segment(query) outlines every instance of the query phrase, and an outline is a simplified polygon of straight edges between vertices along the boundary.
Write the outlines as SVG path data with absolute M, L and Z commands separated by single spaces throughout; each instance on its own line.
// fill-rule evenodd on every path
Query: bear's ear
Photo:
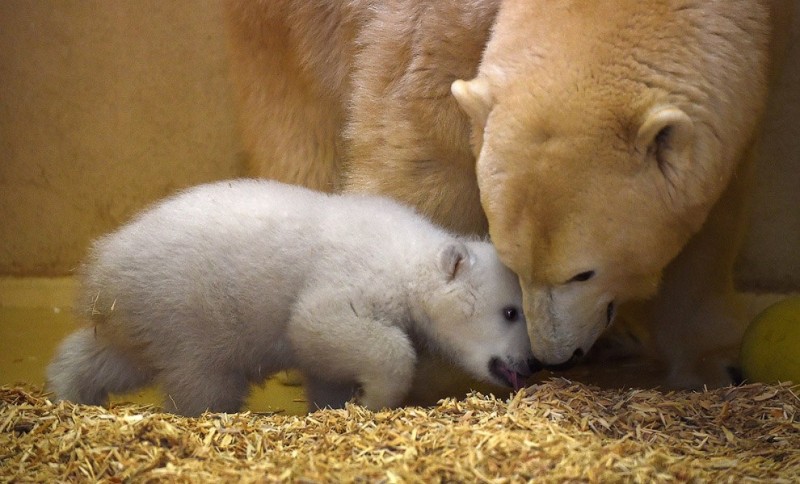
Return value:
M 486 122 L 493 103 L 491 91 L 488 81 L 482 78 L 476 78 L 470 81 L 456 80 L 451 85 L 451 92 L 463 111 L 477 124 L 483 126 Z
M 466 246 L 460 242 L 456 241 L 447 244 L 441 249 L 438 255 L 438 266 L 448 281 L 452 281 L 467 269 L 471 263 L 470 253 Z
M 674 170 L 684 166 L 690 161 L 694 137 L 694 125 L 691 119 L 684 111 L 673 105 L 663 105 L 652 108 L 647 114 L 638 131 L 635 144 L 636 150 L 645 156 L 647 160 L 655 160 L 663 172 L 667 169 Z

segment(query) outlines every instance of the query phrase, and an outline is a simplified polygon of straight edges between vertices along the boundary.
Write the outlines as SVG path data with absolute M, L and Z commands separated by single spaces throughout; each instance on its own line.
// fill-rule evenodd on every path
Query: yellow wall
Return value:
M 180 187 L 241 174 L 233 107 L 227 77 L 226 48 L 221 8 L 218 2 L 189 0 L 119 0 L 107 1 L 3 0 L 0 4 L 0 274 L 50 275 L 68 273 L 80 261 L 91 239 L 118 226 L 142 206 Z

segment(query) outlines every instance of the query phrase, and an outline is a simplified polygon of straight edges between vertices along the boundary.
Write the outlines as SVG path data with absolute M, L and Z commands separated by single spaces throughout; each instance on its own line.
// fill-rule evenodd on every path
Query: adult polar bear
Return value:
M 233 72 L 242 108 L 244 140 L 257 175 L 323 189 L 383 193 L 410 204 L 445 226 L 463 233 L 489 233 L 504 262 L 520 276 L 533 353 L 543 364 L 560 365 L 587 351 L 612 320 L 618 304 L 629 301 L 646 301 L 621 308 L 652 323 L 655 346 L 670 368 L 669 383 L 686 387 L 726 384 L 745 321 L 733 297 L 731 269 L 737 248 L 749 153 L 765 101 L 774 7 L 788 10 L 788 2 L 761 0 L 642 0 L 544 2 L 520 0 L 376 0 L 270 1 L 228 0 Z

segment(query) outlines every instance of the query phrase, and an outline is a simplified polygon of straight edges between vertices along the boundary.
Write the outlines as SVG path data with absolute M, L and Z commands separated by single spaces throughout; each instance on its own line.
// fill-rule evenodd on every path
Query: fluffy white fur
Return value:
M 396 202 L 374 196 L 334 196 L 269 181 L 235 180 L 200 186 L 168 199 L 96 243 L 84 268 L 80 309 L 91 324 L 66 338 L 48 369 L 49 385 L 59 398 L 90 404 L 104 404 L 109 392 L 126 392 L 156 380 L 166 392 L 166 409 L 192 416 L 205 411 L 239 411 L 250 382 L 259 382 L 281 369 L 296 368 L 303 374 L 311 407 L 340 407 L 356 393 L 359 402 L 372 409 L 399 405 L 410 388 L 420 343 L 440 351 L 478 379 L 516 387 L 530 372 L 531 352 L 521 307 L 521 292 L 515 275 L 500 263 L 492 244 L 452 236 Z

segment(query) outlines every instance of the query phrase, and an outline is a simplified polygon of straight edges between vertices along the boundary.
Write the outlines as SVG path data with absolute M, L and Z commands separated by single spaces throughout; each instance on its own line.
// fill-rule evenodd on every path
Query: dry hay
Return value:
M 0 387 L 0 481 L 151 481 L 192 482 L 282 480 L 307 482 L 376 481 L 428 482 L 435 481 L 486 482 L 551 481 L 728 481 L 797 481 L 800 475 L 800 428 L 796 387 L 753 385 L 702 392 L 663 393 L 655 390 L 602 390 L 557 378 L 519 393 L 509 401 L 473 393 L 463 400 L 448 399 L 431 408 L 414 407 L 373 413 L 353 404 L 342 410 L 324 410 L 305 416 L 238 414 L 206 414 L 200 418 L 187 418 L 158 412 L 153 406 L 119 405 L 111 409 L 51 402 L 39 392 L 18 387 Z

